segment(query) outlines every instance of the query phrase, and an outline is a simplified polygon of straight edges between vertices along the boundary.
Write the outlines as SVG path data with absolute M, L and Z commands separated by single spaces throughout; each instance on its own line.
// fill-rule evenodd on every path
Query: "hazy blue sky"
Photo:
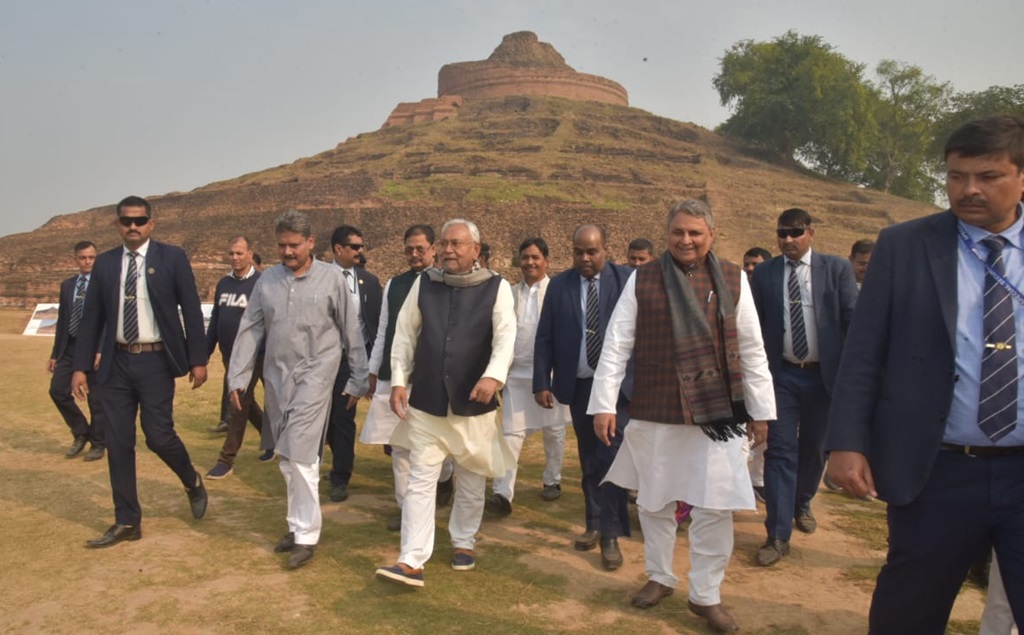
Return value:
M 0 235 L 34 229 L 53 216 L 115 202 L 128 193 L 146 196 L 181 190 L 285 163 L 323 151 L 358 133 L 378 129 L 397 103 L 435 96 L 437 71 L 446 62 L 486 59 L 505 33 L 529 29 L 556 47 L 576 70 L 605 76 L 626 86 L 631 105 L 663 116 L 713 127 L 728 117 L 710 83 L 724 51 L 740 39 L 769 39 L 789 30 L 819 35 L 849 58 L 872 66 L 885 57 L 913 63 L 963 91 L 1024 82 L 1021 54 L 1024 1 L 986 0 L 974 3 L 946 0 L 861 0 L 848 2 L 785 0 L 684 1 L 560 0 L 531 1 L 443 0 L 416 2 L 338 0 L 278 2 L 252 0 L 0 1 Z

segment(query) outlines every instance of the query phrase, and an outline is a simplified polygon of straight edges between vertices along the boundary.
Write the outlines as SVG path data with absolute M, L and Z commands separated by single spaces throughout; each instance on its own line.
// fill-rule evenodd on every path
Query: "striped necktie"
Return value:
M 602 342 L 599 336 L 599 300 L 596 279 L 588 277 L 587 282 L 586 317 L 586 352 L 588 364 L 592 369 L 596 369 L 600 357 Z
M 70 337 L 76 338 L 77 336 L 82 317 L 82 313 L 86 288 L 86 281 L 85 276 L 80 275 L 77 281 L 68 332 Z
M 994 443 L 1011 433 L 1017 424 L 1018 364 L 1012 298 L 1006 289 L 998 283 L 990 270 L 985 275 L 984 302 L 984 322 L 985 349 L 982 357 L 978 420 L 979 427 Z M 1002 276 L 1006 275 L 1003 255 L 1006 239 L 995 234 L 979 241 L 989 249 L 988 263 L 993 271 Z
M 124 286 L 123 323 L 123 332 L 126 342 L 130 344 L 137 342 L 139 338 L 139 332 L 137 302 L 136 293 L 137 295 L 138 273 L 136 260 L 139 253 L 129 250 Z
M 797 269 L 800 263 L 799 261 L 787 260 L 789 267 L 788 285 L 789 310 L 793 355 L 800 360 L 804 360 L 807 356 L 809 351 L 803 312 L 803 304 L 800 289 L 800 284 Z

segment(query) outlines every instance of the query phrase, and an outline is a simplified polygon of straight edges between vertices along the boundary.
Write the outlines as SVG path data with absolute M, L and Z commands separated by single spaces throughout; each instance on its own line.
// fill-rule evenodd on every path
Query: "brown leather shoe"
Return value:
M 807 534 L 813 534 L 817 528 L 817 523 L 809 507 L 808 509 L 799 512 L 795 515 L 794 524 L 795 528 L 800 531 Z
M 706 619 L 710 627 L 717 632 L 727 633 L 737 631 L 738 625 L 734 619 L 724 608 L 722 604 L 718 604 L 707 606 L 697 605 L 688 600 L 688 607 L 691 612 Z
M 658 583 L 650 579 L 632 598 L 632 606 L 639 608 L 650 608 L 655 606 L 659 603 L 661 599 L 671 596 L 674 592 L 674 588 Z
M 602 566 L 605 570 L 612 571 L 616 570 L 622 566 L 623 558 L 618 543 L 617 538 L 608 538 L 602 537 L 600 540 L 600 546 Z

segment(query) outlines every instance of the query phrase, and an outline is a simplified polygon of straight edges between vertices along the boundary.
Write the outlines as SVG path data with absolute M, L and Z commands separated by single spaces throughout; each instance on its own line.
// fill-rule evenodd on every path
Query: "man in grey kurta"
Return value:
M 265 270 L 253 291 L 241 322 L 231 358 L 228 384 L 234 404 L 247 385 L 259 352 L 264 346 L 265 424 L 271 426 L 287 489 L 289 531 L 274 549 L 279 552 L 291 551 L 288 566 L 294 569 L 309 562 L 319 538 L 322 521 L 318 495 L 319 466 L 335 376 L 343 353 L 347 353 L 353 372 L 342 394 L 354 401 L 367 392 L 367 361 L 355 306 L 350 299 L 341 270 L 313 258 L 314 240 L 308 220 L 299 211 L 283 213 L 276 226 L 278 249 L 282 264 Z

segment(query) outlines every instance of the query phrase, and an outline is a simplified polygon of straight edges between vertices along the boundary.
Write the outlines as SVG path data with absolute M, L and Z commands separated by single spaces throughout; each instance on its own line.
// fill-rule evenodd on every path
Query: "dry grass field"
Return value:
M 44 370 L 52 340 L 19 335 L 29 316 L 25 311 L 1 310 L 0 315 L 0 373 L 5 379 L 0 398 L 0 575 L 0 633 L 485 633 L 492 635 L 511 633 L 707 633 L 704 622 L 686 612 L 685 572 L 688 567 L 685 531 L 679 534 L 675 571 L 684 578 L 678 593 L 647 612 L 631 608 L 628 596 L 645 581 L 640 530 L 622 544 L 626 564 L 615 574 L 601 570 L 598 552 L 574 552 L 571 537 L 581 530 L 582 503 L 574 448 L 567 450 L 562 499 L 548 504 L 539 498 L 543 451 L 536 439 L 527 443 L 514 515 L 501 520 L 486 518 L 479 536 L 477 570 L 455 573 L 448 565 L 447 509 L 440 511 L 436 553 L 427 569 L 425 589 L 408 592 L 374 580 L 374 567 L 395 562 L 399 536 L 384 529 L 393 507 L 389 461 L 377 447 L 359 446 L 351 499 L 343 504 L 324 502 L 325 530 L 314 562 L 299 571 L 287 571 L 272 547 L 285 529 L 284 485 L 275 463 L 258 463 L 255 435 L 248 436 L 231 478 L 209 483 L 210 507 L 203 521 L 191 519 L 184 491 L 169 470 L 139 441 L 138 480 L 144 515 L 142 540 L 93 551 L 83 544 L 106 529 L 113 517 L 105 462 L 88 463 L 62 458 L 71 437 L 47 396 L 48 376 Z M 755 567 L 752 554 L 763 539 L 763 511 L 736 515 L 736 547 L 724 588 L 724 598 L 746 633 L 765 635 L 847 635 L 864 632 L 873 579 L 884 555 L 884 515 L 881 503 L 862 503 L 823 491 L 817 500 L 818 533 L 794 536 L 792 555 L 773 569 Z M 212 364 L 209 384 L 194 393 L 180 383 L 176 407 L 177 426 L 196 464 L 204 471 L 212 466 L 223 438 L 204 431 L 217 420 L 221 366 Z M 966 588 L 956 605 L 951 633 L 975 633 L 984 597 L 977 589 Z

